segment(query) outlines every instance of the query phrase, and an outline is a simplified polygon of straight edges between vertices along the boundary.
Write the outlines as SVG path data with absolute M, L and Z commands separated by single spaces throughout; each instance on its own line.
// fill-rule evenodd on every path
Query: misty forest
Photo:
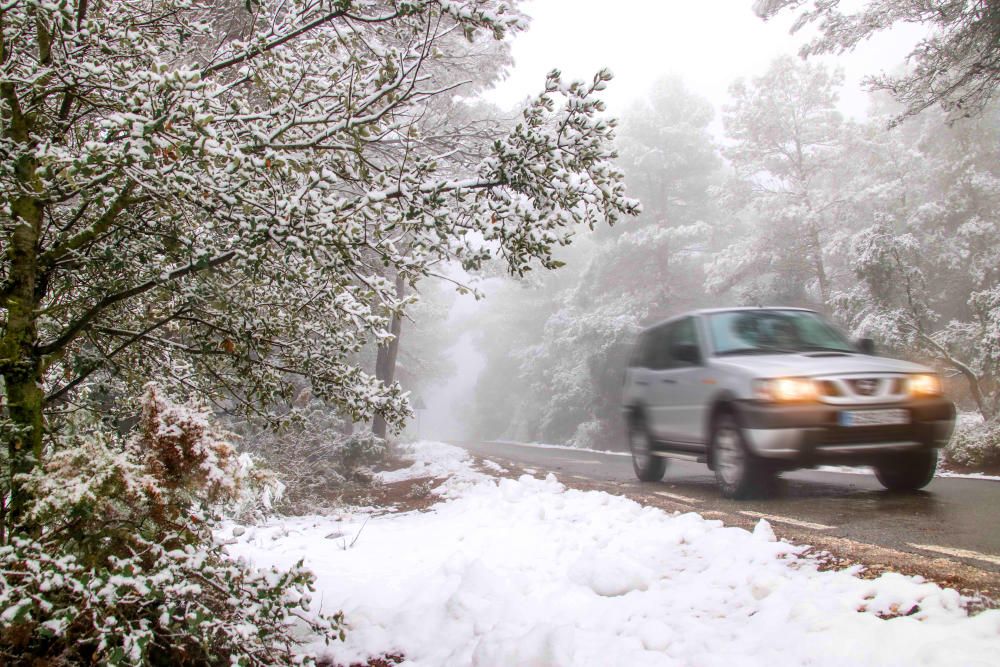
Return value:
M 681 77 L 652 81 L 647 96 L 622 114 L 615 146 L 627 193 L 641 202 L 642 213 L 617 225 L 579 233 L 571 246 L 557 251 L 561 269 L 507 278 L 499 265 L 477 274 L 485 299 L 465 317 L 446 322 L 439 315 L 449 297 L 436 292 L 415 312 L 412 329 L 401 336 L 402 361 L 411 391 L 432 390 L 444 375 L 464 371 L 441 362 L 458 335 L 468 335 L 477 354 L 469 358 L 476 374 L 473 391 L 452 408 L 461 412 L 465 428 L 451 437 L 504 438 L 603 449 L 625 449 L 620 410 L 623 370 L 639 330 L 661 319 L 697 308 L 782 305 L 809 307 L 824 313 L 857 337 L 872 337 L 890 355 L 922 360 L 940 369 L 968 419 L 945 455 L 957 465 L 1000 465 L 1000 228 L 997 223 L 1000 189 L 1000 106 L 989 101 L 970 119 L 936 107 L 914 114 L 885 91 L 873 92 L 868 120 L 847 120 L 836 108 L 842 80 L 837 69 L 790 56 L 776 59 L 761 76 L 732 82 L 730 103 L 718 110 L 691 92 Z M 711 131 L 716 116 L 723 122 L 721 137 Z
M 737 305 L 797 305 L 828 313 L 857 336 L 870 336 L 892 353 L 930 361 L 943 369 L 952 390 L 975 416 L 966 446 L 948 452 L 957 463 L 997 463 L 995 416 L 1000 406 L 997 382 L 1000 246 L 996 221 L 1000 160 L 1000 116 L 995 105 L 988 106 L 981 117 L 949 125 L 942 112 L 927 112 L 888 131 L 885 126 L 901 111 L 890 99 L 875 98 L 873 118 L 865 124 L 846 120 L 836 111 L 838 80 L 836 71 L 784 57 L 759 78 L 733 83 L 733 104 L 721 111 L 726 136 L 718 141 L 708 131 L 714 110 L 673 78 L 654 83 L 648 98 L 623 115 L 617 146 L 628 192 L 643 203 L 637 219 L 595 231 L 558 255 L 567 265 L 557 272 L 488 283 L 486 300 L 466 325 L 486 360 L 470 403 L 459 407 L 471 415 L 470 434 L 480 438 L 506 437 L 607 449 L 619 441 L 620 393 L 624 365 L 640 327 L 691 308 Z
M 707 664 L 693 643 L 670 664 L 624 652 L 587 658 L 585 640 L 502 633 L 467 639 L 421 606 L 449 581 L 489 581 L 452 560 L 432 582 L 408 597 L 374 592 L 383 553 L 409 548 L 354 511 L 386 504 L 407 465 L 421 468 L 394 501 L 421 511 L 443 498 L 488 511 L 513 498 L 547 498 L 555 479 L 483 480 L 491 466 L 425 440 L 535 443 L 627 453 L 621 390 L 639 331 L 668 317 L 696 309 L 735 306 L 793 306 L 817 310 L 854 339 L 873 338 L 878 354 L 925 364 L 938 372 L 959 414 L 940 466 L 955 473 L 996 474 L 1000 467 L 1000 95 L 1000 4 L 992 0 L 871 0 L 864 2 L 765 0 L 722 3 L 760 23 L 789 20 L 800 49 L 776 56 L 753 75 L 730 77 L 725 102 L 710 102 L 679 62 L 646 78 L 642 93 L 612 114 L 603 100 L 617 79 L 604 68 L 579 81 L 553 68 L 518 105 L 503 105 L 486 94 L 517 66 L 512 45 L 529 30 L 535 0 L 0 0 L 0 465 L 0 665 Z M 837 59 L 899 24 L 920 26 L 923 36 L 904 60 L 865 73 L 866 111 L 848 114 L 841 103 L 847 82 Z M 759 555 L 779 544 L 768 524 L 707 549 Z M 566 570 L 605 601 L 623 593 L 579 562 Z M 311 531 L 324 517 L 317 540 L 270 561 L 264 546 Z M 400 605 L 395 626 L 361 603 L 381 595 Z M 463 598 L 438 605 L 474 616 L 485 602 Z M 537 602 L 537 624 L 566 611 Z M 962 605 L 940 602 L 945 613 L 973 622 Z M 1000 640 L 996 633 L 975 635 L 987 650 Z M 310 560 L 325 548 L 342 561 Z M 585 512 L 611 512 L 602 499 Z

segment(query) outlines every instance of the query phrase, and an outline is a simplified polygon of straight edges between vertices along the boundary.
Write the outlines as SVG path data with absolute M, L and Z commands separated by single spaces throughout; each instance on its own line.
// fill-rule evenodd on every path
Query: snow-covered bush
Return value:
M 978 468 L 994 466 L 1000 466 L 1000 422 L 993 420 L 986 421 L 969 414 L 967 419 L 959 419 L 956 425 L 956 431 L 944 453 L 946 460 L 957 465 Z
M 237 501 L 256 482 L 222 434 L 214 430 L 202 412 L 171 403 L 151 385 L 144 396 L 142 417 L 135 435 L 127 440 L 96 430 L 65 436 L 43 465 L 20 480 L 32 494 L 23 525 L 33 527 L 14 532 L 0 550 L 0 664 L 204 665 L 209 664 L 260 665 L 298 664 L 310 661 L 297 656 L 296 628 L 331 638 L 341 636 L 341 616 L 324 616 L 309 610 L 313 576 L 299 564 L 285 572 L 274 569 L 259 570 L 228 558 L 212 535 L 220 504 Z
M 614 427 L 618 424 L 612 424 L 606 421 L 592 420 L 581 424 L 577 427 L 572 440 L 573 445 L 580 448 L 593 449 L 609 449 L 612 445 L 620 440 L 620 435 Z
M 375 481 L 371 471 L 373 467 L 385 461 L 390 452 L 386 442 L 368 432 L 345 433 L 343 420 L 331 409 L 318 401 L 313 401 L 291 415 L 278 427 L 263 423 L 243 422 L 233 428 L 242 437 L 241 448 L 262 461 L 267 468 L 275 473 L 284 487 L 279 508 L 285 514 L 300 514 L 328 510 L 348 496 L 354 498 L 363 497 Z

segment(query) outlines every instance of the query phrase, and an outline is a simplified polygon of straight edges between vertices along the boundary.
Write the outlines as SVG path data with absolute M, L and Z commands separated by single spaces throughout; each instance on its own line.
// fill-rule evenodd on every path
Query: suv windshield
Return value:
M 715 354 L 722 355 L 765 353 L 793 353 L 811 351 L 857 352 L 857 348 L 839 332 L 817 314 L 810 311 L 792 310 L 746 310 L 709 314 L 708 318 Z

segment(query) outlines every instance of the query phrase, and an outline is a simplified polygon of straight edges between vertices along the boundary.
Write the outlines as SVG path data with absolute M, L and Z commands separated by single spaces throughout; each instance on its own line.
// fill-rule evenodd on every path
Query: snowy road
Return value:
M 551 472 L 568 484 L 593 482 L 599 488 L 620 493 L 652 495 L 725 520 L 767 517 L 776 527 L 817 536 L 812 541 L 843 539 L 886 548 L 922 559 L 943 557 L 989 573 L 994 586 L 1000 572 L 1000 520 L 996 514 L 1000 503 L 999 481 L 939 477 L 923 492 L 906 496 L 886 493 L 873 476 L 812 470 L 787 473 L 775 498 L 747 501 L 731 501 L 720 498 L 713 477 L 705 465 L 671 460 L 662 483 L 639 483 L 635 478 L 628 455 L 495 442 L 483 443 L 456 443 L 477 456 L 530 468 L 542 473 Z

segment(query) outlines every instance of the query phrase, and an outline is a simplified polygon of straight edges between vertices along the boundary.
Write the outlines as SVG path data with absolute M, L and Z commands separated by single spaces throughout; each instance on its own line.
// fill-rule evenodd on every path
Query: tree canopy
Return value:
M 819 35 L 802 48 L 802 55 L 846 52 L 879 32 L 901 23 L 915 23 L 928 25 L 931 32 L 915 46 L 908 57 L 908 69 L 901 75 L 880 75 L 869 77 L 869 83 L 874 89 L 890 91 L 906 108 L 893 119 L 894 123 L 938 104 L 947 112 L 950 120 L 979 114 L 993 97 L 1000 82 L 1000 2 L 992 0 L 871 0 L 857 12 L 842 12 L 840 0 L 756 0 L 753 8 L 765 20 L 786 9 L 798 12 L 793 32 L 811 24 L 818 25 Z
M 568 243 L 577 226 L 611 222 L 637 211 L 611 161 L 615 123 L 600 116 L 603 106 L 597 97 L 611 76 L 601 71 L 589 83 L 566 82 L 554 71 L 508 132 L 446 146 L 421 132 L 431 101 L 454 93 L 463 84 L 440 63 L 457 40 L 498 39 L 523 27 L 525 19 L 510 3 L 497 0 L 421 0 L 414 2 L 295 0 L 189 2 L 185 0 L 38 3 L 13 0 L 0 8 L 3 31 L 0 62 L 0 230 L 5 254 L 0 269 L 0 371 L 4 379 L 9 421 L 4 429 L 13 476 L 42 458 L 43 414 L 68 406 L 134 412 L 141 384 L 154 377 L 173 393 L 202 395 L 223 408 L 255 410 L 291 396 L 294 376 L 306 378 L 316 395 L 363 419 L 379 413 L 392 423 L 407 413 L 399 385 L 384 386 L 351 360 L 368 340 L 385 340 L 389 319 L 410 303 L 398 297 L 390 273 L 414 281 L 451 259 L 473 268 L 496 256 L 516 275 L 535 262 L 551 268 L 553 248 Z M 453 159 L 464 148 L 465 163 Z

